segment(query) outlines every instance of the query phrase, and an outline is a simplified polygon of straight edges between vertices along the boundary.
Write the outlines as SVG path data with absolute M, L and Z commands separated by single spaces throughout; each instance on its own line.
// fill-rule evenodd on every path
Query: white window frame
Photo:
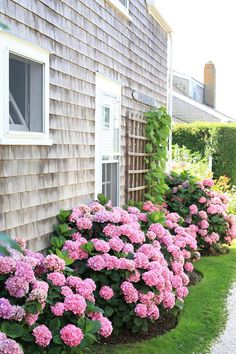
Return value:
M 111 160 L 103 161 L 102 158 L 101 148 L 102 144 L 102 136 L 101 132 L 102 126 L 102 112 L 101 112 L 103 93 L 104 95 L 104 90 L 117 98 L 118 102 L 118 111 L 120 131 L 119 140 L 119 146 L 121 142 L 121 91 L 122 87 L 120 82 L 110 79 L 104 76 L 99 73 L 96 73 L 96 99 L 95 122 L 95 199 L 98 193 L 102 193 L 102 163 L 110 163 L 114 162 L 118 163 L 118 177 L 117 175 L 118 184 L 117 193 L 118 207 L 120 203 L 120 153 L 117 155 L 119 160 Z M 120 152 L 120 145 L 119 150 Z
M 120 12 L 120 14 L 124 16 L 127 20 L 132 21 L 132 17 L 129 14 L 129 0 L 127 0 L 127 6 L 125 6 L 118 0 L 107 0 L 108 2 Z
M 52 145 L 52 142 L 49 138 L 49 51 L 48 51 L 33 44 L 25 41 L 8 33 L 0 32 L 0 94 L 0 145 Z M 43 64 L 43 110 L 42 108 L 43 116 L 43 132 L 36 132 L 15 130 L 10 130 L 9 121 L 9 52 L 38 63 Z

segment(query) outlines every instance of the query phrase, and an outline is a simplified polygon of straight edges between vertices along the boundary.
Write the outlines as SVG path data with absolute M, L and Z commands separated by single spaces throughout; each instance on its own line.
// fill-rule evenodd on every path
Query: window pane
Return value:
M 128 0 L 119 0 L 121 4 L 125 6 L 126 7 L 128 7 Z
M 102 109 L 102 115 L 103 129 L 109 129 L 110 127 L 110 107 L 103 106 Z
M 39 132 L 43 132 L 43 65 L 32 61 L 14 54 L 10 53 L 9 58 L 9 121 L 11 130 L 19 130 Z
M 118 204 L 118 163 L 114 162 L 116 163 L 103 163 L 102 170 L 103 170 L 102 179 L 102 193 L 111 200 L 113 206 L 117 206 Z

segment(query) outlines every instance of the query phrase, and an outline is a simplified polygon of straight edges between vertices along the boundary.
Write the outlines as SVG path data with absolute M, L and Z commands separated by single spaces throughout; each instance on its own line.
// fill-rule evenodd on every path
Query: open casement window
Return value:
M 121 88 L 119 84 L 110 80 L 98 76 L 97 81 L 97 93 L 96 116 L 96 193 L 102 193 L 111 200 L 113 206 L 119 206 L 119 198 L 120 180 L 119 175 L 120 153 L 120 92 Z M 107 81 L 105 85 L 101 83 Z M 106 86 L 107 90 L 102 89 Z
M 45 50 L 24 41 L 7 33 L 0 32 L 0 70 L 1 74 L 0 89 L 0 104 L 3 108 L 0 113 L 0 144 L 23 145 L 50 145 L 49 134 L 49 114 L 48 110 L 49 102 L 49 53 Z
M 24 131 L 43 132 L 43 73 L 44 69 L 43 64 L 37 63 L 31 60 L 9 53 L 9 129 L 15 131 Z

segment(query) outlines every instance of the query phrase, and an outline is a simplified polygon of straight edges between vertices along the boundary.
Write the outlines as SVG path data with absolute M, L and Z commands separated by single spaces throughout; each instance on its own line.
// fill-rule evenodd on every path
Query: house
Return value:
M 215 109 L 216 103 L 216 72 L 214 64 L 212 62 L 208 62 L 204 68 L 204 84 L 187 75 L 173 71 L 173 79 L 172 102 L 173 106 L 172 111 L 173 117 L 173 121 L 177 123 L 191 123 L 195 121 L 220 122 L 233 122 L 234 120 L 230 117 L 220 112 Z
M 144 130 L 145 121 L 142 116 L 153 105 L 166 105 L 168 101 L 168 47 L 171 29 L 159 12 L 153 0 L 7 0 L 0 3 L 0 66 L 0 231 L 8 231 L 13 237 L 18 236 L 27 239 L 30 248 L 36 250 L 44 249 L 48 244 L 48 236 L 52 231 L 52 226 L 56 221 L 56 216 L 60 208 L 70 208 L 80 203 L 86 203 L 92 200 L 98 192 L 102 192 L 111 198 L 113 205 L 123 205 L 133 192 L 144 193 L 144 170 L 139 165 L 139 161 L 145 154 L 132 150 L 145 145 L 145 138 L 141 135 L 140 146 L 137 140 Z M 130 167 L 126 157 L 134 158 Z

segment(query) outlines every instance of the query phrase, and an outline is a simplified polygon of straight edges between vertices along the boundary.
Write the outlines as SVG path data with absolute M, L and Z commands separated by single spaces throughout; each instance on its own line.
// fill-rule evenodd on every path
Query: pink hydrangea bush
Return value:
M 186 226 L 194 227 L 197 237 L 198 246 L 201 251 L 208 251 L 210 248 L 220 244 L 230 244 L 236 236 L 236 217 L 228 214 L 227 209 L 228 201 L 226 196 L 222 193 L 216 192 L 212 190 L 214 183 L 213 179 L 206 179 L 200 182 L 186 172 L 178 174 L 172 172 L 166 179 L 168 185 L 170 189 L 166 194 L 166 202 L 168 205 L 168 210 L 172 212 L 177 212 L 183 217 L 184 221 L 183 225 Z
M 168 213 L 165 209 L 166 225 L 162 225 L 155 215 L 156 207 L 150 202 L 144 204 L 143 211 L 131 206 L 127 210 L 116 207 L 112 208 L 110 204 L 103 205 L 96 201 L 86 205 L 76 206 L 72 211 L 61 211 L 58 217 L 60 223 L 55 230 L 56 236 L 51 238 L 52 249 L 55 253 L 62 252 L 75 261 L 71 266 L 76 274 L 84 279 L 88 277 L 93 279 L 97 286 L 95 297 L 98 306 L 104 309 L 106 315 L 112 322 L 115 331 L 126 328 L 136 331 L 147 330 L 149 322 L 157 320 L 162 312 L 173 308 L 177 301 L 183 301 L 188 293 L 187 286 L 189 282 L 188 273 L 193 270 L 192 261 L 197 258 L 196 231 L 191 227 L 185 228 L 179 225 L 180 216 L 176 213 Z M 110 332 L 110 325 L 105 318 L 101 320 L 105 327 L 104 333 Z M 100 319 L 101 314 L 95 315 L 92 319 Z
M 64 260 L 53 254 L 46 257 L 39 253 L 30 252 L 27 248 L 19 252 L 8 248 L 9 255 L 0 256 L 0 324 L 3 333 L 0 333 L 0 353 L 28 353 L 46 351 L 60 352 L 63 350 L 68 353 L 73 352 L 74 346 L 79 349 L 88 348 L 99 335 L 108 337 L 112 331 L 111 322 L 103 316 L 100 309 L 95 306 L 94 292 L 97 288 L 95 283 L 90 277 L 83 280 L 77 276 L 72 275 L 65 270 L 66 266 Z M 97 319 L 93 320 L 94 315 L 98 315 Z M 22 240 L 18 243 L 22 246 Z M 108 294 L 105 290 L 104 295 Z

